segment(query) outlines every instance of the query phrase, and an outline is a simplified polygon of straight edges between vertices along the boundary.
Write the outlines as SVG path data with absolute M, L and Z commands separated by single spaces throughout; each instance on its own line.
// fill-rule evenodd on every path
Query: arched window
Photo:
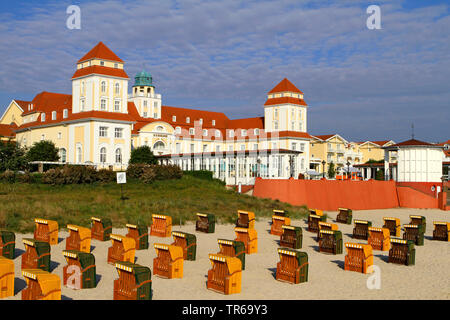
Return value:
M 120 148 L 117 148 L 115 152 L 115 162 L 118 163 L 122 163 L 122 153 Z
M 104 147 L 103 146 L 100 150 L 100 163 L 105 163 L 106 161 L 106 148 Z
M 165 147 L 164 143 L 161 141 L 159 141 L 155 143 L 153 147 L 154 150 L 163 150 Z
M 160 132 L 164 131 L 164 127 L 162 126 L 157 126 L 156 130 Z
M 116 83 L 115 86 L 115 93 L 118 94 L 120 93 L 120 87 L 119 83 Z
M 66 150 L 65 148 L 61 148 L 60 150 L 59 148 L 59 154 L 60 162 L 66 162 Z
M 76 149 L 76 159 L 77 163 L 82 163 L 82 150 L 81 146 L 77 146 Z
M 106 83 L 107 82 L 103 81 L 101 83 L 101 92 L 104 92 L 102 93 L 106 92 Z

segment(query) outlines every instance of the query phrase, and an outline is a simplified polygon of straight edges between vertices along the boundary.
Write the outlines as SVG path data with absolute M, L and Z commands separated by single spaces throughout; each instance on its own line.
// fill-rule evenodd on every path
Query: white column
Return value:
M 390 180 L 389 165 L 389 151 L 387 150 L 385 150 L 384 157 L 384 172 L 385 180 Z

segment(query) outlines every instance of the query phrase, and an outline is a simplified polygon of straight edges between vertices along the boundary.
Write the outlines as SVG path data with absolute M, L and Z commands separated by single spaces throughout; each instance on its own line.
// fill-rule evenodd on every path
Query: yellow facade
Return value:
M 22 110 L 20 106 L 13 100 L 8 107 L 0 120 L 0 124 L 5 124 L 10 125 L 8 124 L 14 123 L 18 126 L 22 125 L 23 121 L 21 114 L 22 114 Z

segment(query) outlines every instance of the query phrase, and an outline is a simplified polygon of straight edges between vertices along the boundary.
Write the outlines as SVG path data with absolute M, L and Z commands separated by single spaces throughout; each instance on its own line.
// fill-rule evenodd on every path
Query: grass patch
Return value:
M 210 181 L 185 174 L 181 179 L 174 180 L 156 181 L 151 184 L 145 184 L 135 180 L 131 180 L 124 186 L 125 194 L 129 199 L 124 201 L 120 199 L 120 186 L 114 183 L 102 184 L 56 185 L 14 183 L 14 187 L 6 183 L 0 183 L 0 227 L 16 232 L 30 232 L 34 230 L 34 218 L 44 218 L 58 221 L 60 227 L 64 229 L 68 223 L 90 227 L 90 216 L 111 217 L 114 227 L 125 227 L 125 223 L 144 223 L 150 226 L 152 213 L 172 216 L 174 225 L 188 221 L 195 221 L 197 212 L 216 214 L 219 223 L 234 223 L 239 209 L 255 212 L 256 217 L 271 217 L 273 208 L 289 210 L 289 216 L 295 218 L 305 217 L 307 213 L 307 207 L 297 207 L 277 200 L 261 199 L 227 190 L 220 181 Z

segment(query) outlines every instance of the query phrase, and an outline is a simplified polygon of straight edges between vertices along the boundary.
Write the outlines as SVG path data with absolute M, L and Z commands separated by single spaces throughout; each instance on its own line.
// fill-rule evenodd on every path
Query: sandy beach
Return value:
M 211 266 L 207 254 L 218 252 L 217 238 L 234 240 L 235 236 L 233 225 L 216 225 L 216 231 L 213 235 L 195 232 L 195 225 L 174 226 L 173 231 L 178 230 L 195 234 L 197 238 L 197 261 L 184 261 L 184 275 L 182 279 L 165 279 L 152 275 L 153 300 L 178 299 L 198 300 L 247 299 L 289 300 L 317 299 L 450 299 L 450 242 L 432 241 L 433 221 L 450 221 L 449 212 L 432 209 L 391 209 L 387 210 L 366 210 L 353 212 L 353 219 L 372 220 L 372 226 L 381 227 L 383 223 L 383 217 L 399 217 L 402 225 L 409 223 L 409 215 L 426 215 L 427 223 L 424 246 L 416 246 L 416 258 L 414 266 L 405 266 L 387 263 L 388 252 L 374 251 L 374 264 L 381 269 L 381 289 L 368 289 L 366 283 L 370 275 L 344 270 L 345 247 L 343 254 L 333 255 L 319 253 L 316 233 L 306 232 L 306 220 L 292 220 L 291 224 L 303 227 L 303 245 L 301 251 L 307 252 L 309 259 L 309 282 L 294 285 L 275 280 L 276 265 L 279 260 L 277 252 L 279 236 L 270 235 L 270 218 L 258 219 L 255 226 L 258 234 L 258 250 L 256 254 L 246 255 L 246 268 L 242 273 L 242 288 L 241 293 L 228 296 L 206 289 L 207 273 Z M 107 263 L 107 251 L 112 241 L 103 241 L 91 240 L 91 252 L 95 254 L 98 286 L 93 289 L 75 290 L 62 286 L 62 299 L 87 300 L 113 300 L 113 280 L 118 277 L 115 268 Z M 14 300 L 21 299 L 21 291 L 26 285 L 21 273 L 21 255 L 25 249 L 21 239 L 34 236 L 30 234 L 16 234 L 15 281 L 15 297 L 5 298 Z M 51 246 L 51 272 L 60 275 L 62 285 L 63 268 L 67 264 L 62 254 L 68 232 L 59 231 L 59 244 Z M 150 244 L 149 249 L 136 251 L 136 263 L 153 268 L 153 260 L 156 255 L 153 243 L 173 243 L 173 237 L 161 238 L 151 236 L 149 240 Z M 367 241 L 351 239 L 353 225 L 338 224 L 345 242 L 367 243 Z M 335 222 L 337 212 L 328 212 L 328 222 Z M 126 235 L 127 229 L 113 228 L 113 233 Z

